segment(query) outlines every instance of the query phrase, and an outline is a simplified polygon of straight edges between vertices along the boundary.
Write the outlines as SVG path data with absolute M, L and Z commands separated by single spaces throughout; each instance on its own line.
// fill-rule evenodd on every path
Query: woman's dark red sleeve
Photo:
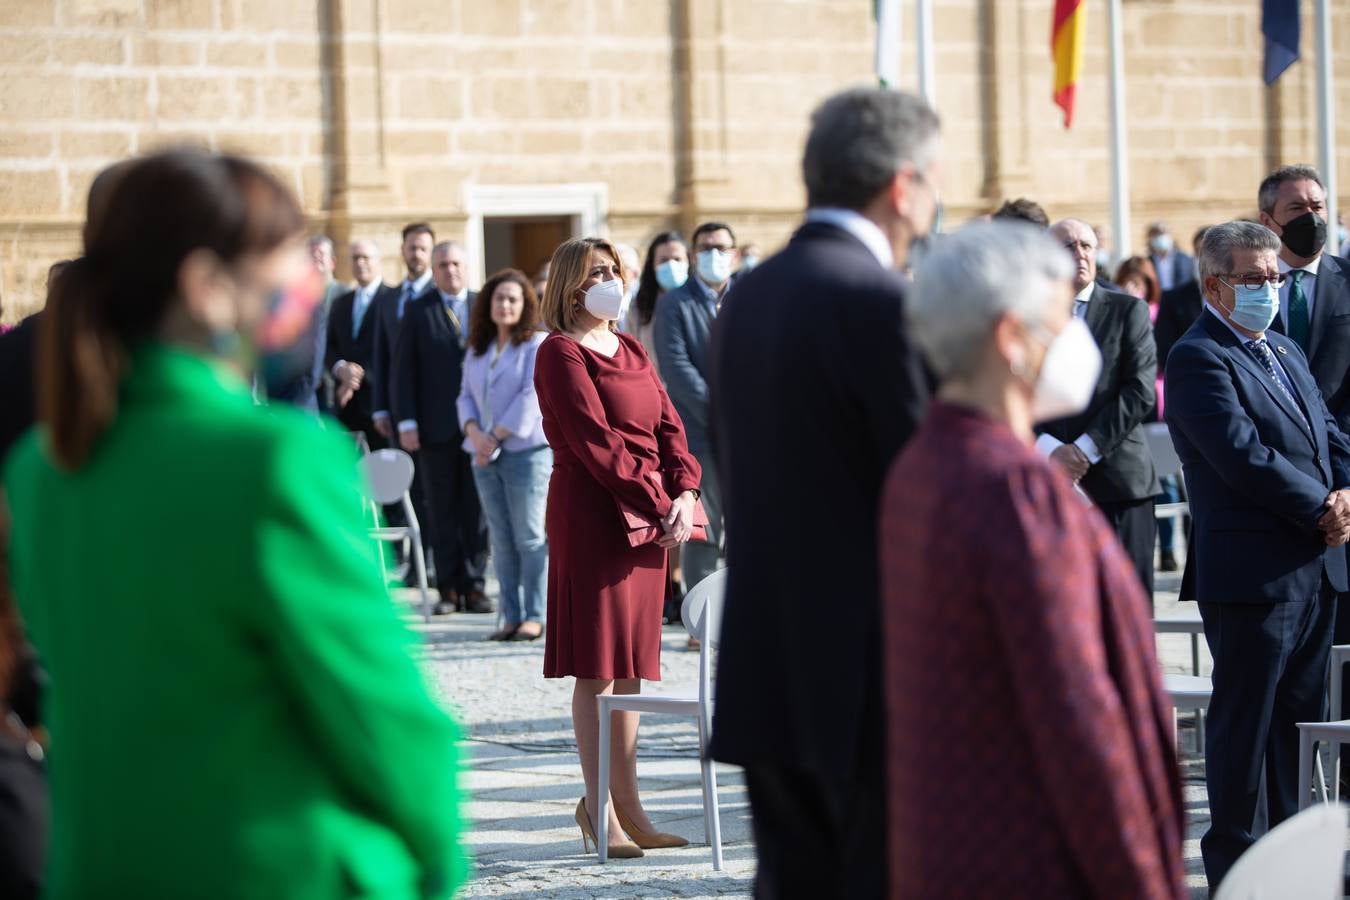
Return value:
M 619 500 L 636 510 L 657 519 L 662 518 L 669 512 L 671 502 L 651 480 L 642 477 L 642 467 L 629 451 L 622 437 L 610 427 L 606 412 L 579 348 L 568 340 L 546 340 L 537 351 L 535 373 L 536 392 L 543 408 L 550 413 L 566 439 L 569 450 L 581 460 L 587 471 Z

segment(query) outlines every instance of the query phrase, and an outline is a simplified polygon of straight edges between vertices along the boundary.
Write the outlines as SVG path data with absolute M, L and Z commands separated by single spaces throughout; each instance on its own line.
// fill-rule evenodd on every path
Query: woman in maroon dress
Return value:
M 1049 236 L 1027 225 L 997 222 L 967 227 L 937 243 L 918 270 L 910 313 L 914 334 L 942 382 L 937 401 L 888 474 L 880 522 L 891 898 L 1102 898 L 1176 900 L 1187 896 L 1182 870 L 1183 805 L 1171 736 L 1171 706 L 1162 690 L 1149 609 L 1130 563 L 1102 517 L 1059 469 L 1033 452 L 1033 422 L 1074 414 L 1087 405 L 1101 366 L 1100 354 L 1083 320 L 1071 318 L 1071 259 Z
M 537 350 L 535 379 L 545 434 L 555 455 L 545 522 L 550 554 L 544 676 L 576 678 L 571 713 L 587 792 L 575 814 L 584 837 L 591 837 L 600 788 L 611 792 L 609 834 L 621 838 L 625 831 L 635 844 L 618 841 L 609 847 L 611 857 L 642 856 L 642 848 L 682 846 L 683 838 L 657 833 L 641 807 L 636 776 L 637 713 L 618 713 L 614 730 L 610 786 L 598 786 L 598 694 L 638 694 L 641 680 L 660 680 L 660 648 L 663 605 L 668 582 L 667 550 L 689 539 L 702 470 L 687 448 L 684 429 L 638 340 L 613 328 L 623 311 L 625 293 L 617 251 L 606 241 L 588 238 L 566 241 L 554 254 L 541 312 L 552 333 Z M 659 540 L 636 547 L 630 546 L 620 503 L 662 525 Z

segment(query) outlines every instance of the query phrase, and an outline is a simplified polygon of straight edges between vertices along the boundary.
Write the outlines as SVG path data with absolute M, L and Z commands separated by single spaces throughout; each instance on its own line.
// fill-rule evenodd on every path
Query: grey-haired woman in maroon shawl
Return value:
M 1090 336 L 1071 315 L 1070 258 L 1043 233 L 1014 223 L 994 223 L 963 229 L 938 245 L 919 270 L 911 315 L 915 333 L 943 384 L 938 401 L 888 475 L 880 528 L 887 725 L 889 842 L 892 898 L 1185 898 L 1182 867 L 1183 805 L 1171 736 L 1171 709 L 1161 687 L 1151 622 L 1138 578 L 1111 531 L 1060 468 L 1038 457 L 1031 446 L 1033 421 L 1068 413 L 1087 400 L 1101 362 Z

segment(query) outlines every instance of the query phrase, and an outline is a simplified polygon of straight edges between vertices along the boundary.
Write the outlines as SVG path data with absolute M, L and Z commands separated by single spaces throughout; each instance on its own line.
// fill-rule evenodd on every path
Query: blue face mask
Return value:
M 696 260 L 697 270 L 700 277 L 706 283 L 719 285 L 727 281 L 732 273 L 732 253 L 717 249 L 708 249 L 697 253 Z
M 1229 315 L 1233 323 L 1253 333 L 1262 333 L 1270 326 L 1279 310 L 1279 300 L 1278 289 L 1267 281 L 1262 287 L 1253 289 L 1240 284 L 1232 286 L 1234 291 L 1234 307 Z
M 688 280 L 688 263 L 671 259 L 656 267 L 655 276 L 658 284 L 665 292 L 680 287 Z

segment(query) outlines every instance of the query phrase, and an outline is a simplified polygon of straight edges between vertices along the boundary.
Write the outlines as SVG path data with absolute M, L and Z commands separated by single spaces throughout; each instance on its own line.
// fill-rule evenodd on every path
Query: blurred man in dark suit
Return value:
M 405 279 L 396 287 L 396 293 L 375 306 L 375 327 L 373 365 L 367 374 L 371 385 L 374 426 L 386 440 L 394 441 L 394 426 L 391 418 L 392 368 L 402 322 L 408 305 L 420 296 L 433 290 L 430 260 L 435 237 L 430 225 L 423 223 L 413 223 L 403 228 L 401 250 L 406 269 Z
M 1350 434 L 1350 261 L 1326 253 L 1327 233 L 1325 191 L 1317 171 L 1308 165 L 1282 167 L 1264 179 L 1257 194 L 1261 222 L 1281 239 L 1277 266 L 1288 277 L 1280 292 L 1280 311 L 1271 329 L 1290 336 L 1304 353 L 1323 396 L 1341 431 Z
M 712 429 L 725 506 L 728 575 L 711 754 L 745 769 L 759 860 L 755 897 L 881 897 L 887 893 L 886 839 L 877 511 L 885 473 L 922 416 L 929 390 L 921 359 L 909 340 L 904 319 L 905 283 L 895 270 L 907 263 L 911 244 L 930 233 L 938 208 L 940 143 L 938 117 L 922 99 L 895 90 L 853 89 L 828 98 L 814 113 L 802 164 L 809 206 L 806 220 L 786 248 L 746 274 L 728 293 L 712 331 Z M 809 624 L 823 614 L 832 622 L 827 639 Z
M 1108 520 L 1134 564 L 1147 595 L 1151 598 L 1153 586 L 1153 560 L 1156 532 L 1152 498 L 1160 491 L 1151 456 L 1144 440 L 1142 425 L 1156 404 L 1156 354 L 1147 304 L 1129 294 L 1108 290 L 1096 284 L 1096 238 L 1089 224 L 1068 218 L 1052 226 L 1051 235 L 1065 246 L 1075 260 L 1074 316 L 1085 320 L 1103 355 L 1102 369 L 1089 408 L 1080 415 L 1043 424 L 1038 429 L 1037 449 L 1064 467 Z
M 362 432 L 373 450 L 387 445 L 385 439 L 373 428 L 371 391 L 368 373 L 373 363 L 375 331 L 375 308 L 395 295 L 396 290 L 380 280 L 381 262 L 378 246 L 370 240 L 357 240 L 350 247 L 352 272 L 356 282 L 355 288 L 337 297 L 329 313 L 324 363 L 334 382 L 334 408 L 338 418 L 349 430 Z
M 1167 223 L 1160 221 L 1155 221 L 1148 226 L 1147 239 L 1150 259 L 1158 276 L 1161 289 L 1167 291 L 1194 278 L 1193 258 L 1175 246 L 1175 241 Z
M 1165 414 L 1184 472 L 1194 526 L 1182 599 L 1197 599 L 1214 664 L 1206 746 L 1206 772 L 1211 824 L 1200 844 L 1211 892 L 1217 888 L 1235 861 L 1255 841 L 1254 821 L 1264 769 L 1268 822 L 1272 827 L 1295 813 L 1310 785 L 1298 783 L 1298 721 L 1321 721 L 1335 610 L 1347 587 L 1345 546 L 1350 527 L 1350 444 L 1335 423 L 1295 341 L 1268 330 L 1275 317 L 1280 285 L 1290 279 L 1277 265 L 1278 238 L 1267 228 L 1252 222 L 1232 222 L 1210 228 L 1200 248 L 1200 275 L 1207 309 L 1173 348 L 1166 366 Z
M 1174 344 L 1191 326 L 1202 312 L 1203 304 L 1197 269 L 1193 264 L 1193 274 L 1186 281 L 1171 289 L 1163 292 L 1154 324 L 1154 333 L 1159 370 L 1164 369 L 1167 356 Z M 1194 233 L 1192 246 L 1198 256 L 1203 237 L 1209 226 L 1203 226 Z
M 457 607 L 477 614 L 493 611 L 484 591 L 488 534 L 472 473 L 470 456 L 461 449 L 465 438 L 458 426 L 457 406 L 471 310 L 477 294 L 467 289 L 464 251 L 457 243 L 445 242 L 435 246 L 431 259 L 434 285 L 406 307 L 392 370 L 392 405 L 397 416 L 400 447 L 420 457 L 424 504 L 433 522 L 433 551 L 441 600 L 437 610 L 445 613 Z

